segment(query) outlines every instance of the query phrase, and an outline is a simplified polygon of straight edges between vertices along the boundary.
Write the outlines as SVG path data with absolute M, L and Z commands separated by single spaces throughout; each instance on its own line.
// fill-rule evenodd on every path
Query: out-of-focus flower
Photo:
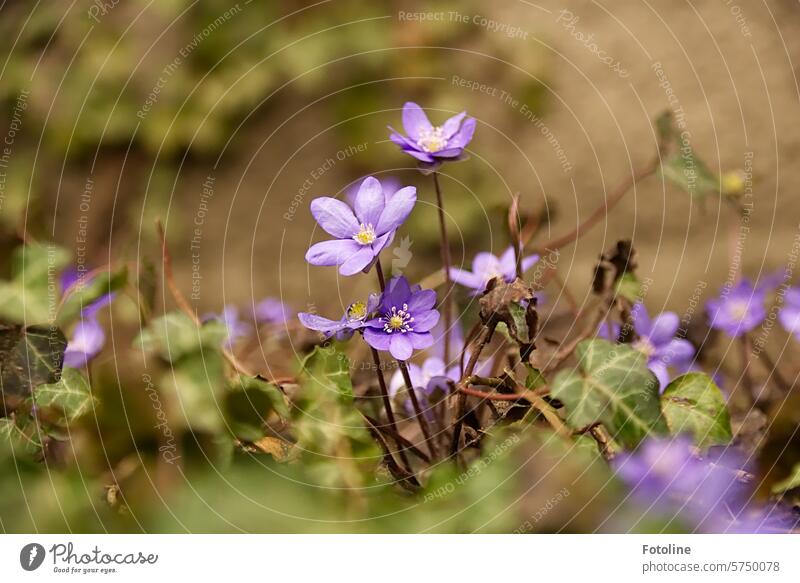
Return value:
M 315 314 L 302 312 L 298 314 L 298 318 L 305 327 L 323 333 L 326 338 L 333 336 L 338 340 L 345 340 L 350 338 L 355 331 L 363 328 L 367 319 L 377 308 L 379 300 L 378 294 L 372 294 L 367 303 L 359 301 L 350 304 L 340 320 L 332 320 Z
M 369 176 L 361 184 L 352 209 L 345 202 L 329 197 L 320 197 L 311 202 L 311 211 L 320 226 L 336 239 L 313 244 L 306 254 L 306 259 L 311 265 L 326 266 L 338 265 L 340 274 L 347 276 L 368 268 L 379 254 L 393 239 L 395 232 L 408 217 L 416 201 L 416 187 L 406 187 L 397 191 L 387 200 L 379 180 Z
M 398 360 L 406 360 L 411 357 L 413 350 L 431 347 L 434 340 L 430 331 L 439 320 L 439 312 L 434 309 L 437 294 L 432 290 L 423 290 L 418 286 L 411 287 L 406 279 L 403 276 L 392 278 L 381 297 L 378 309 L 379 316 L 368 321 L 364 330 L 364 337 L 368 344 L 377 350 L 388 351 Z
M 285 324 L 294 315 L 294 311 L 284 303 L 275 298 L 267 298 L 259 302 L 255 307 L 255 313 L 256 321 L 260 323 L 271 324 Z
M 448 380 L 456 382 L 460 379 L 459 370 L 457 366 L 446 368 L 443 359 L 433 356 L 426 359 L 421 366 L 413 363 L 408 363 L 409 376 L 415 389 L 426 395 L 441 387 Z M 390 382 L 389 391 L 391 395 L 396 395 L 405 384 L 401 371 L 397 370 L 394 374 Z
M 710 327 L 721 330 L 731 337 L 737 337 L 743 335 L 760 325 L 766 317 L 766 309 L 765 305 L 766 291 L 755 287 L 749 280 L 742 279 L 726 293 L 722 293 L 719 298 L 710 299 L 707 303 Z
M 248 335 L 251 331 L 251 325 L 239 319 L 239 310 L 236 306 L 230 305 L 225 306 L 220 314 L 206 314 L 202 319 L 203 322 L 214 320 L 220 321 L 225 325 L 227 332 L 227 336 L 223 343 L 226 349 L 232 349 L 237 340 Z
M 728 452 L 713 459 L 703 459 L 696 456 L 691 450 L 691 440 L 685 437 L 678 437 L 670 440 L 647 439 L 635 452 L 626 452 L 617 456 L 613 463 L 616 473 L 629 487 L 634 501 L 651 511 L 682 518 L 694 524 L 698 529 L 711 532 L 721 532 L 743 529 L 753 533 L 761 531 L 752 520 L 752 516 L 761 516 L 760 508 L 750 504 L 751 488 L 742 477 L 745 472 L 739 459 Z
M 670 382 L 668 367 L 673 367 L 683 372 L 687 372 L 691 367 L 696 350 L 688 340 L 674 338 L 680 324 L 679 317 L 673 312 L 663 312 L 651 320 L 642 302 L 633 305 L 631 312 L 636 338 L 631 346 L 647 356 L 648 368 L 657 376 L 662 392 Z M 607 337 L 607 325 L 601 324 L 597 335 Z M 615 338 L 619 336 L 620 328 L 619 324 L 613 324 L 611 328 Z
M 466 113 L 462 112 L 450 118 L 441 126 L 433 126 L 425 113 L 418 104 L 411 102 L 406 102 L 403 109 L 402 120 L 406 136 L 401 134 L 389 126 L 391 131 L 390 138 L 394 143 L 401 147 L 402 151 L 425 163 L 431 164 L 437 161 L 458 158 L 471 140 L 475 130 L 476 122 L 474 118 L 466 118 Z
M 74 267 L 69 267 L 62 272 L 60 280 L 62 295 L 70 293 L 79 286 L 86 286 L 90 284 L 94 278 L 84 279 L 85 273 Z M 87 305 L 82 307 L 81 313 L 86 316 L 93 316 L 103 307 L 110 304 L 115 297 L 114 293 L 102 295 L 92 302 Z
M 508 283 L 512 282 L 516 276 L 516 259 L 513 247 L 510 247 L 499 257 L 489 252 L 480 252 L 473 258 L 472 272 L 457 268 L 450 268 L 450 276 L 453 281 L 474 290 L 474 294 L 483 292 L 491 279 L 497 277 Z M 521 263 L 523 273 L 531 268 L 539 259 L 539 255 L 531 255 L 522 258 Z
M 800 341 L 800 288 L 788 288 L 783 297 L 784 304 L 778 314 L 778 319 L 784 329 L 795 336 Z
M 97 320 L 95 315 L 93 314 L 83 318 L 75 327 L 66 347 L 63 364 L 68 367 L 73 368 L 83 368 L 95 357 L 99 354 L 105 343 L 105 335 L 102 327 Z

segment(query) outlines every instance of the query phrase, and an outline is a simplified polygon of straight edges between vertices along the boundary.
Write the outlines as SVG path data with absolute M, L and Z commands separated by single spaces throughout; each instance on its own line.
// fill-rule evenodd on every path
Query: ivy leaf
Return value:
M 88 381 L 77 369 L 65 368 L 62 372 L 61 379 L 56 383 L 40 385 L 35 389 L 33 399 L 36 405 L 40 407 L 54 407 L 63 412 L 63 420 L 70 424 L 86 413 L 97 403 L 93 395 Z
M 668 429 L 659 404 L 659 382 L 648 368 L 645 355 L 625 345 L 617 345 L 602 339 L 581 341 L 576 350 L 579 371 L 561 371 L 552 382 L 551 395 L 563 402 L 567 409 L 567 424 L 576 429 L 583 429 L 597 422 L 603 423 L 613 438 L 628 447 L 634 447 L 647 436 L 668 434 Z
M 39 385 L 58 382 L 61 371 L 67 340 L 59 328 L 41 325 L 24 327 L 17 325 L 0 325 L 0 386 L 3 396 L 11 395 L 24 397 L 30 395 L 33 388 Z
M 0 320 L 22 324 L 29 322 L 41 323 L 51 321 L 55 315 L 54 307 L 58 301 L 54 295 L 59 289 L 58 274 L 69 263 L 69 253 L 59 247 L 52 245 L 26 245 L 16 248 L 12 257 L 12 280 L 0 282 Z
M 290 418 L 290 412 L 283 394 L 279 388 L 258 377 L 251 377 L 240 375 L 238 379 L 233 381 L 231 390 L 226 398 L 226 407 L 229 424 L 237 437 L 244 440 L 254 442 L 264 437 L 263 426 L 272 411 L 284 419 Z
M 784 479 L 774 484 L 771 489 L 773 494 L 780 494 L 800 487 L 800 463 L 798 463 L 793 466 L 791 474 Z
M 127 283 L 128 274 L 127 267 L 123 267 L 114 272 L 110 271 L 100 273 L 94 276 L 88 284 L 73 288 L 61 306 L 58 316 L 58 321 L 63 324 L 71 321 L 80 315 L 81 311 L 103 296 L 113 293 L 123 288 Z
M 687 433 L 692 435 L 697 446 L 704 449 L 710 446 L 728 444 L 732 439 L 730 419 L 723 394 L 710 377 L 702 373 L 688 373 L 671 381 L 661 397 L 662 408 L 672 434 Z
M 172 364 L 171 371 L 163 375 L 161 384 L 166 394 L 174 399 L 170 417 L 171 425 L 213 435 L 221 432 L 224 428 L 223 410 L 224 394 L 227 388 L 224 373 L 224 361 L 220 350 L 208 350 L 202 352 L 198 351 L 182 358 Z
M 167 362 L 175 362 L 186 356 L 199 352 L 204 348 L 219 349 L 227 336 L 227 330 L 225 324 L 217 320 L 211 320 L 199 326 L 188 316 L 181 312 L 171 312 L 163 316 L 154 319 L 146 329 L 142 331 L 135 341 L 147 352 L 155 352 Z
M 311 353 L 304 358 L 301 364 L 302 371 L 316 383 L 338 395 L 340 402 L 353 402 L 353 389 L 350 374 L 350 364 L 346 354 L 338 350 L 335 346 L 329 347 L 317 346 Z

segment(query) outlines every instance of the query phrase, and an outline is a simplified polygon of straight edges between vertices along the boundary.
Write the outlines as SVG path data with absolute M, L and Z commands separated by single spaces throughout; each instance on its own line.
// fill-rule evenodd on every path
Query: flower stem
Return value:
M 399 435 L 395 417 L 392 409 L 387 387 L 383 373 L 382 366 L 379 354 L 375 348 L 370 347 L 375 366 L 383 403 L 386 413 L 390 428 L 394 434 Z M 410 464 L 402 444 L 399 440 L 395 439 L 398 449 L 398 453 L 405 469 L 409 474 L 413 475 Z
M 442 306 L 444 313 L 444 359 L 446 366 L 450 366 L 450 335 L 452 324 L 452 304 L 450 271 L 451 269 L 451 259 L 448 236 L 447 236 L 445 215 L 443 205 L 443 199 L 437 171 L 433 171 L 433 178 L 437 199 L 437 203 L 440 231 L 440 248 L 441 256 L 445 277 L 445 294 Z
M 413 408 L 432 459 L 436 459 L 437 455 L 435 446 L 431 436 L 427 421 L 425 418 L 414 390 L 406 362 L 401 360 L 396 360 L 405 382 L 406 388 L 412 403 Z

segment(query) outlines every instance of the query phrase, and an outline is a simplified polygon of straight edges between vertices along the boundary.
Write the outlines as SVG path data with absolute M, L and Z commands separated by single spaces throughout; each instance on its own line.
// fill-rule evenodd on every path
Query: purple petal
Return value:
M 800 309 L 796 308 L 793 306 L 785 307 L 778 312 L 778 319 L 782 326 L 786 331 L 795 335 L 800 335 Z
M 539 259 L 539 255 L 534 254 L 534 255 L 527 256 L 522 258 L 522 272 L 528 271 L 533 265 L 537 263 Z
M 105 342 L 105 335 L 102 327 L 95 319 L 87 319 L 79 322 L 74 329 L 73 334 L 67 345 L 64 357 L 64 365 L 73 368 L 80 368 L 86 365 L 88 361 L 95 357 L 101 350 Z
M 454 282 L 467 287 L 478 290 L 483 290 L 483 281 L 471 272 L 457 268 L 450 268 L 450 279 Z
M 425 360 L 421 368 L 423 378 L 428 379 L 438 376 L 445 376 L 445 365 L 442 359 L 434 356 Z
M 405 303 L 407 304 L 411 297 L 411 289 L 406 277 L 399 276 L 392 279 L 388 283 L 386 292 L 384 297 L 385 301 L 385 306 L 390 309 L 393 306 L 400 306 Z
M 385 198 L 381 184 L 378 180 L 370 176 L 363 181 L 356 196 L 355 203 L 355 213 L 358 220 L 361 224 L 376 226 L 378 223 L 385 206 Z
M 360 244 L 351 239 L 336 240 L 324 241 L 311 246 L 304 257 L 308 263 L 318 266 L 326 266 L 341 265 L 348 259 L 362 248 Z
M 427 163 L 432 163 L 435 161 L 434 157 L 430 154 L 416 149 L 408 148 L 403 149 L 404 152 L 421 161 Z
M 669 374 L 667 369 L 667 365 L 658 361 L 648 363 L 648 367 L 658 379 L 661 393 L 666 387 L 670 382 Z
M 679 317 L 673 312 L 663 312 L 654 319 L 651 324 L 649 333 L 647 335 L 651 343 L 655 346 L 660 346 L 668 343 L 675 335 L 678 329 L 680 322 Z
M 403 148 L 419 149 L 417 144 L 401 134 L 396 130 L 390 126 L 387 128 L 392 132 L 390 135 L 390 140 Z
M 430 331 L 435 326 L 441 316 L 437 310 L 429 310 L 424 312 L 414 314 L 413 331 L 422 333 Z
M 462 155 L 463 151 L 463 148 L 456 148 L 448 147 L 448 148 L 437 151 L 433 153 L 433 156 L 437 158 L 456 158 Z
M 634 329 L 639 336 L 648 337 L 649 339 L 652 326 L 652 322 L 645 306 L 640 302 L 633 305 L 631 312 L 631 316 L 633 321 Z
M 321 197 L 313 200 L 310 206 L 312 214 L 320 226 L 331 235 L 338 238 L 349 238 L 356 234 L 359 230 L 359 224 L 355 217 L 351 208 L 344 202 L 330 197 Z
M 433 335 L 429 332 L 421 333 L 411 332 L 404 335 L 408 338 L 413 348 L 419 350 L 426 349 L 433 345 L 434 341 Z
M 466 116 L 466 112 L 462 112 L 455 115 L 446 120 L 442 127 L 443 134 L 445 138 L 449 140 L 459 129 L 461 125 L 462 119 Z
M 369 345 L 377 350 L 383 351 L 387 351 L 390 349 L 391 341 L 391 335 L 386 334 L 376 328 L 365 328 L 363 335 L 365 340 Z
M 403 109 L 402 116 L 402 122 L 407 135 L 413 140 L 418 141 L 422 134 L 433 130 L 432 126 L 427 116 L 418 104 L 411 102 L 406 102 Z
M 343 325 L 341 321 L 335 321 L 315 314 L 302 312 L 298 314 L 298 318 L 305 327 L 315 331 L 326 332 L 332 332 L 342 328 Z
M 474 274 L 483 281 L 487 278 L 489 274 L 496 274 L 501 270 L 499 261 L 497 257 L 491 253 L 487 252 L 480 252 L 474 257 L 472 266 Z
M 514 279 L 516 271 L 516 258 L 513 246 L 509 246 L 498 259 L 499 271 L 508 279 Z
M 370 246 L 361 246 L 357 251 L 343 262 L 339 270 L 339 273 L 344 276 L 354 275 L 369 265 L 376 256 L 375 250 Z
M 413 346 L 412 341 L 407 337 L 415 334 L 410 333 L 408 334 L 394 334 L 390 335 L 390 351 L 393 357 L 399 360 L 407 360 L 412 356 L 413 350 Z
M 468 118 L 462 125 L 460 129 L 448 142 L 448 148 L 463 148 L 471 141 L 476 127 L 476 122 L 475 118 Z
M 392 197 L 386 203 L 375 228 L 376 233 L 380 235 L 398 229 L 409 215 L 415 204 L 417 199 L 416 188 L 410 186 L 401 189 L 394 193 Z
M 436 301 L 436 292 L 433 290 L 421 290 L 421 291 L 414 293 L 408 304 L 410 312 L 415 313 L 419 311 L 423 311 L 432 309 Z
M 679 366 L 692 360 L 695 355 L 695 350 L 693 345 L 688 341 L 684 339 L 673 339 L 657 351 L 655 356 L 660 361 L 669 366 Z

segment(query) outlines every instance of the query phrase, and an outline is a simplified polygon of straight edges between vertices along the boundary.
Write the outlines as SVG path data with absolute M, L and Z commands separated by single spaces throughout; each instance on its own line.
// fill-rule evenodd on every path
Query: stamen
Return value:
M 434 153 L 443 150 L 447 146 L 447 141 L 444 136 L 442 127 L 435 127 L 430 130 L 423 131 L 417 143 L 424 152 Z
M 362 245 L 367 245 L 371 244 L 375 241 L 377 237 L 374 228 L 372 224 L 367 224 L 361 223 L 359 232 L 352 237 L 357 242 Z
M 389 334 L 396 332 L 404 333 L 414 330 L 410 323 L 414 322 L 414 317 L 409 313 L 407 304 L 403 304 L 402 309 L 398 309 L 394 305 L 381 319 L 384 323 L 384 331 Z

